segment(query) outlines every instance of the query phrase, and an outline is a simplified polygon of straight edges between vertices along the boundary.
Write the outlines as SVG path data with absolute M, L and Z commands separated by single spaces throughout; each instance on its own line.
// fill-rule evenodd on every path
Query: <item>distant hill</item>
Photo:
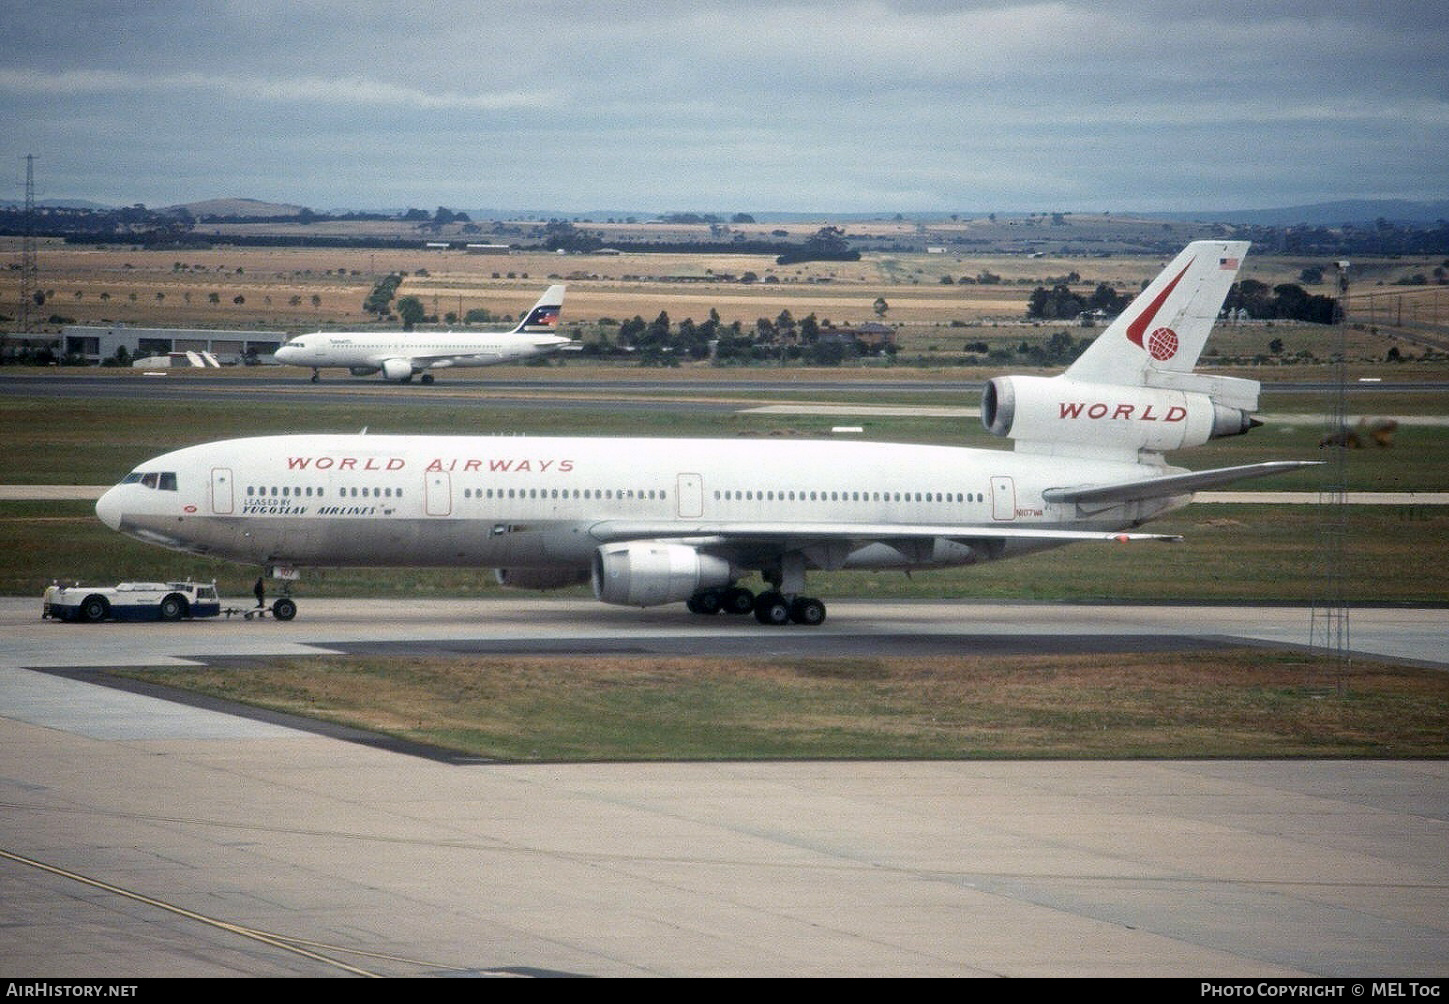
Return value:
M 1423 201 L 1395 200 L 1344 200 L 1277 208 L 1162 212 L 1125 212 L 1112 214 L 1123 219 L 1289 227 L 1302 225 L 1331 227 L 1370 224 L 1380 219 L 1399 225 L 1433 226 L 1440 220 L 1449 220 L 1449 200 Z M 898 218 L 920 222 L 944 221 L 951 219 L 981 219 L 992 215 L 1003 220 L 1025 218 L 1042 214 L 1022 210 L 964 211 L 824 213 L 747 210 L 757 223 L 802 223 L 815 222 L 860 223 Z M 556 217 L 595 222 L 633 218 L 644 222 L 661 216 L 654 211 L 618 210 L 561 213 L 549 210 L 523 210 L 488 208 L 467 210 L 473 220 L 549 218 Z M 713 211 L 721 222 L 727 222 L 735 211 Z
M 1449 220 L 1449 200 L 1418 201 L 1398 199 L 1373 200 L 1365 199 L 1324 202 L 1277 208 L 1121 213 L 1120 218 L 1275 227 L 1312 226 L 1327 227 L 1372 224 L 1381 219 L 1400 226 L 1435 226 L 1440 220 Z M 251 218 L 278 219 L 314 212 L 306 206 L 241 198 L 216 198 L 172 206 L 156 211 L 166 213 L 186 212 L 195 218 L 218 217 L 236 220 Z M 896 218 L 925 222 L 936 220 L 986 218 L 989 212 L 831 213 L 749 211 L 755 222 L 799 223 L 812 222 L 858 223 Z M 526 210 L 489 208 L 464 210 L 473 220 L 569 218 L 588 221 L 636 219 L 643 222 L 660 217 L 658 212 L 618 210 L 564 213 L 541 209 Z M 83 200 L 47 200 L 42 206 L 92 209 L 99 211 L 114 208 Z M 402 209 L 328 209 L 320 211 L 325 214 L 372 213 L 387 217 L 402 216 Z M 1002 219 L 1023 218 L 1041 214 L 998 209 L 994 215 Z M 0 208 L 19 208 L 19 202 L 0 198 Z M 734 212 L 715 213 L 721 221 L 728 221 Z
M 196 218 L 209 217 L 242 218 L 248 217 L 269 218 L 301 215 L 306 207 L 296 205 L 272 203 L 243 198 L 220 198 L 167 207 L 160 212 L 175 212 L 184 211 Z
M 1220 211 L 1187 213 L 1141 214 L 1151 218 L 1181 221 L 1206 221 L 1233 224 L 1287 227 L 1300 225 L 1334 227 L 1350 224 L 1370 224 L 1381 219 L 1400 225 L 1430 225 L 1449 218 L 1449 199 L 1427 202 L 1403 200 L 1344 200 L 1273 209 Z
M 45 199 L 36 201 L 37 208 L 42 209 L 49 208 L 100 211 L 107 211 L 117 207 L 92 201 L 79 199 Z M 0 208 L 14 210 L 23 209 L 25 203 L 12 199 L 0 200 Z

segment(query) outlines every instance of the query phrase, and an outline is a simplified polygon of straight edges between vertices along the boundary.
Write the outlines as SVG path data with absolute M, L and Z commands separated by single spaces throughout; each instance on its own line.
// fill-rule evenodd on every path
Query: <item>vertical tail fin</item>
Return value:
M 551 285 L 543 295 L 513 330 L 513 333 L 552 333 L 556 330 L 564 300 L 565 285 Z
M 982 419 L 989 432 L 1014 439 L 1016 451 L 1062 456 L 1087 457 L 1161 465 L 1164 452 L 1205 443 L 1210 439 L 1241 434 L 1254 427 L 1260 387 L 1256 380 L 1193 372 L 1249 245 L 1242 241 L 1201 241 L 1188 245 L 1062 375 L 1052 377 L 1010 376 L 989 380 L 982 397 Z
M 1200 241 L 1189 244 L 1065 372 L 1068 379 L 1086 382 L 1137 386 L 1151 383 L 1148 372 L 1189 373 L 1196 364 L 1249 246 L 1249 241 Z

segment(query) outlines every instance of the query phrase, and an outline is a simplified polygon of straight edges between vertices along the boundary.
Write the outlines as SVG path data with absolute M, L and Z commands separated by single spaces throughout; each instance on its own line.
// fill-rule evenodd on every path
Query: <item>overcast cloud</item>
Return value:
M 235 196 L 332 208 L 537 208 L 561 211 L 1175 211 L 1283 206 L 1348 198 L 1449 198 L 1449 20 L 1430 2 L 1092 2 L 681 2 L 622 3 L 274 0 L 61 0 L 47 5 L 1 0 L 6 36 L 0 56 L 0 127 L 11 198 L 23 195 L 23 156 L 35 153 L 38 196 L 157 205 Z

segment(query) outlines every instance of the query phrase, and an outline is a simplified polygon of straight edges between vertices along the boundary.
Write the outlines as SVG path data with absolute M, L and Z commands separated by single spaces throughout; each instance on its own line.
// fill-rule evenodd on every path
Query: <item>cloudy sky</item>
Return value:
M 0 149 L 8 165 L 0 198 L 23 198 L 24 155 L 36 155 L 37 196 L 159 206 L 218 197 L 247 197 L 317 208 L 538 208 L 563 212 L 1170 211 L 1274 207 L 1348 198 L 1449 198 L 1449 20 L 1431 0 L 1276 2 L 1272 0 L 1149 0 L 780 2 L 655 0 L 648 3 L 372 0 L 0 0 Z

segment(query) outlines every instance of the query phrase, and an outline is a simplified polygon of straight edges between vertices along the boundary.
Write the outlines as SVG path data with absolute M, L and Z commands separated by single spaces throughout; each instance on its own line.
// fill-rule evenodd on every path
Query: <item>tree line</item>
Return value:
M 673 366 L 712 359 L 716 364 L 735 365 L 800 363 L 816 366 L 833 366 L 869 354 L 894 355 L 894 344 L 869 345 L 851 330 L 837 328 L 813 314 L 798 320 L 786 309 L 774 318 L 760 317 L 752 326 L 738 320 L 724 324 L 717 310 L 713 309 L 702 323 L 687 317 L 675 324 L 664 310 L 650 322 L 639 315 L 621 322 L 606 318 L 599 321 L 600 336 L 584 345 L 585 356 L 627 356 L 635 358 L 641 366 Z
M 1336 301 L 1331 297 L 1307 292 L 1299 284 L 1285 283 L 1270 287 L 1259 280 L 1245 279 L 1233 284 L 1226 298 L 1224 308 L 1230 316 L 1240 314 L 1253 320 L 1290 320 L 1331 325 L 1335 321 Z M 1117 291 L 1105 283 L 1099 284 L 1091 294 L 1084 295 L 1073 290 L 1063 282 L 1050 287 L 1038 286 L 1029 297 L 1027 316 L 1034 320 L 1070 321 L 1079 319 L 1085 315 L 1114 316 L 1126 308 L 1132 298 L 1131 294 Z

